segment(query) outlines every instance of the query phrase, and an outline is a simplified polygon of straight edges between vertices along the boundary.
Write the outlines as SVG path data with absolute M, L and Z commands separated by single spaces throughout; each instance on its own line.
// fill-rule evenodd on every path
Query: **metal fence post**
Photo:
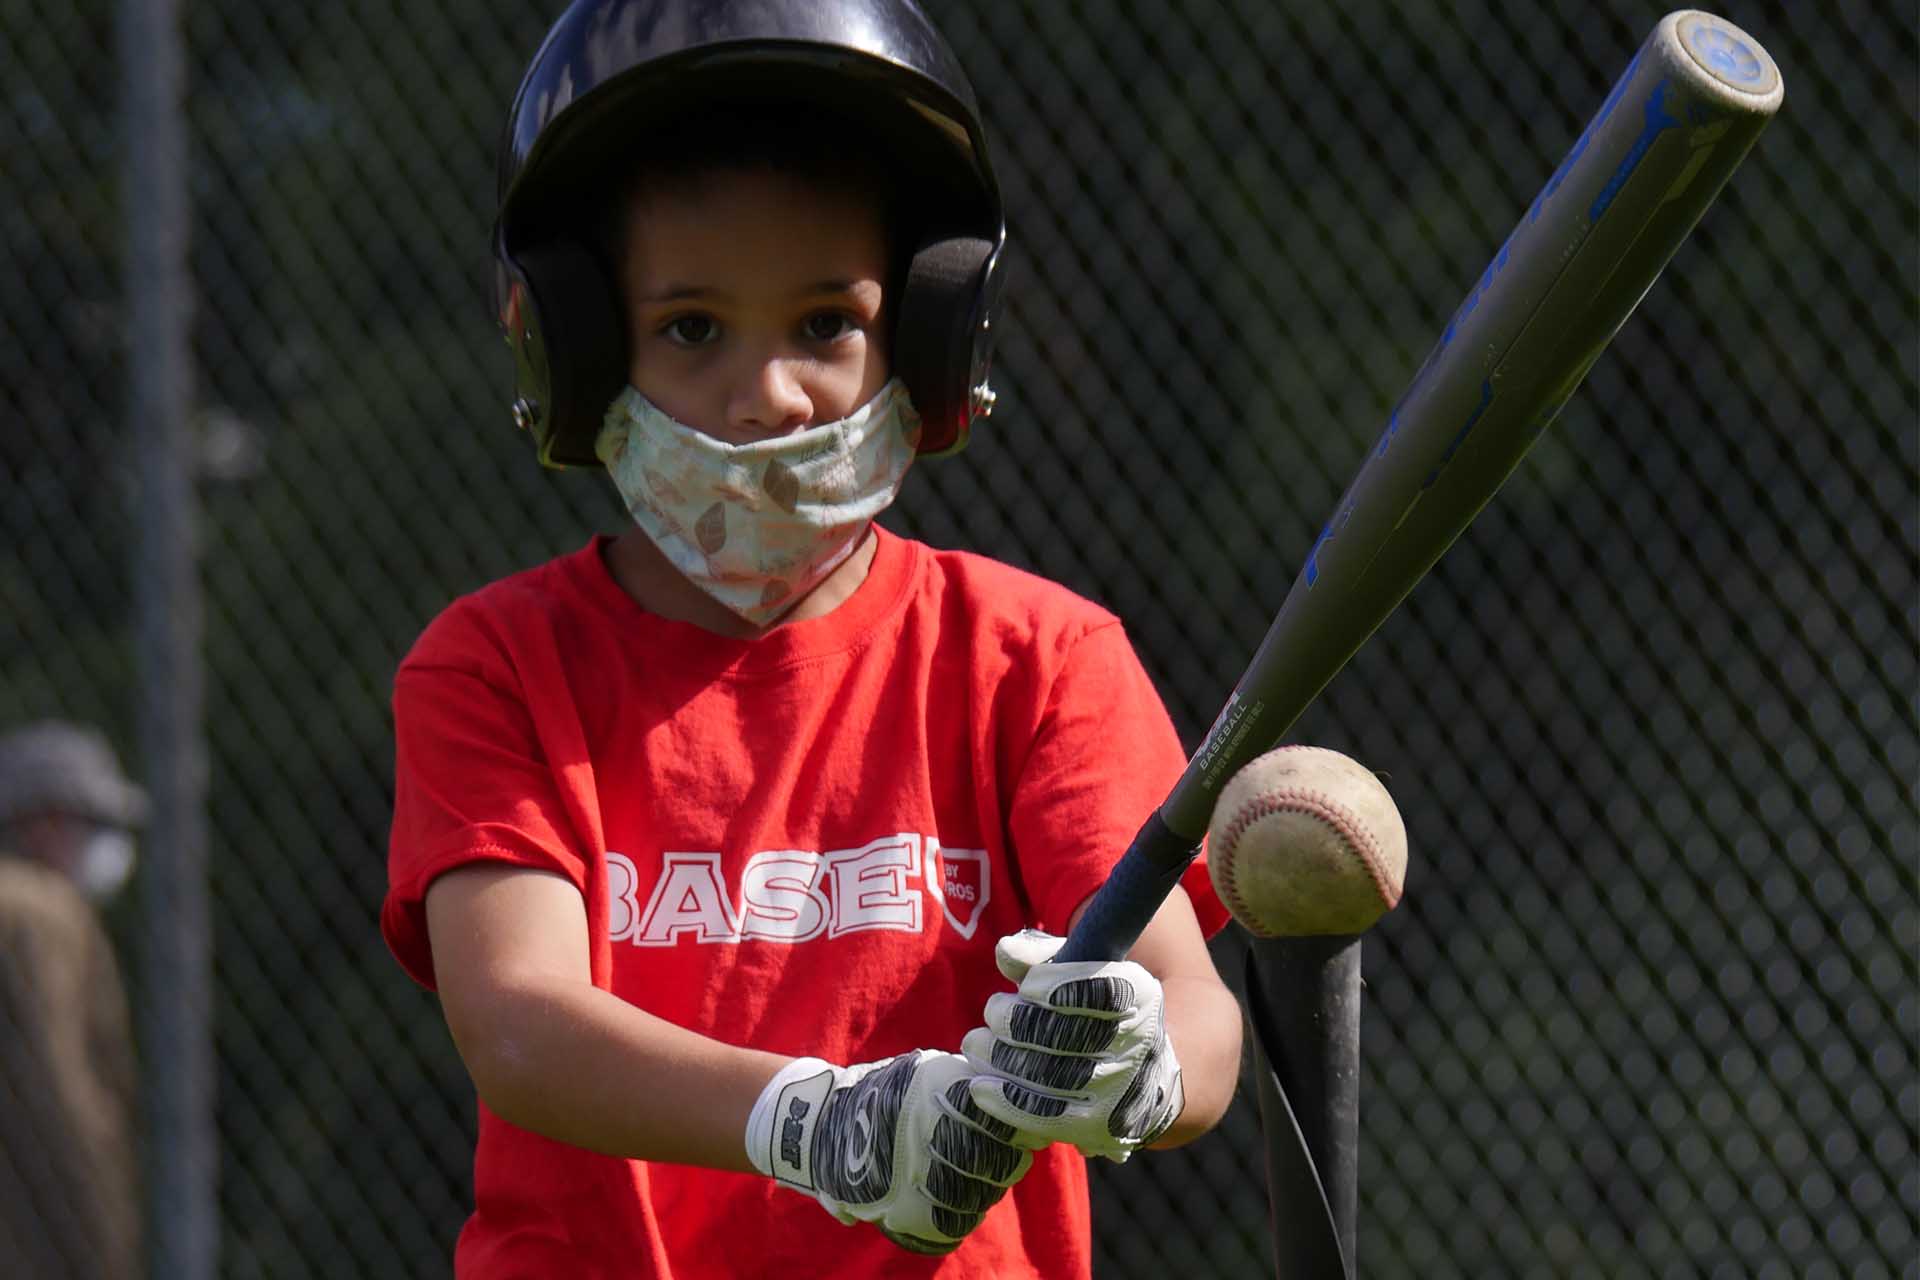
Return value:
M 147 1119 L 151 1275 L 172 1280 L 212 1280 L 218 1254 L 217 1143 L 213 1112 L 212 971 L 207 877 L 206 752 L 203 736 L 202 606 L 198 576 L 193 399 L 189 168 L 185 100 L 186 70 L 178 0 L 123 0 L 120 57 L 123 78 L 127 256 L 128 436 L 138 443 L 137 526 L 133 564 L 137 643 L 141 668 L 140 736 L 153 804 L 145 877 L 142 1036 Z

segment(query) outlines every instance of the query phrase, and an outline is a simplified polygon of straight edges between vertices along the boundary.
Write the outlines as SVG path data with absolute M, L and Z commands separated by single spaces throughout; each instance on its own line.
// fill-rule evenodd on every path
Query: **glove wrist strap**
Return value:
M 800 1058 L 784 1066 L 765 1086 L 750 1115 L 745 1138 L 748 1157 L 759 1173 L 807 1193 L 817 1191 L 812 1164 L 812 1136 L 839 1071 L 834 1065 L 818 1058 Z

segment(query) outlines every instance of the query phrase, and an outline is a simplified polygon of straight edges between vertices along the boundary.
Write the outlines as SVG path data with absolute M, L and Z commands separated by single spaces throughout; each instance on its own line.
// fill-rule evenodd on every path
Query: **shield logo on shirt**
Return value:
M 989 864 L 985 850 L 942 847 L 930 839 L 929 844 L 938 849 L 939 875 L 931 881 L 947 921 L 962 938 L 971 939 L 990 894 Z

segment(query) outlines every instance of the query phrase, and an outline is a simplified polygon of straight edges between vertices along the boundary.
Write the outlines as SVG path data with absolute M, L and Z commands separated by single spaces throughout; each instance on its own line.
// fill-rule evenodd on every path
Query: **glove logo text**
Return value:
M 810 1104 L 805 1099 L 795 1098 L 790 1104 L 782 1124 L 780 1148 L 781 1159 L 797 1171 L 802 1169 L 800 1142 L 805 1130 L 804 1120 L 811 1110 Z

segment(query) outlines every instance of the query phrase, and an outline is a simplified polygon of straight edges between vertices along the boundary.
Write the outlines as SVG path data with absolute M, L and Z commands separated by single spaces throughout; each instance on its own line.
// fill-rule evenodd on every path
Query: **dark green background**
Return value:
M 1786 107 L 1553 430 L 1481 519 L 1294 731 L 1389 773 L 1414 845 L 1407 900 L 1368 940 L 1360 1253 L 1365 1276 L 1916 1276 L 1916 511 L 1916 18 L 1911 5 L 1739 3 L 1719 9 L 1765 42 L 1786 75 Z M 486 306 L 494 135 L 550 5 L 196 0 L 188 10 L 205 550 L 225 1274 L 232 1277 L 440 1275 L 466 1199 L 472 1099 L 430 997 L 408 984 L 376 935 L 392 765 L 385 689 L 411 638 L 452 595 L 570 548 L 622 518 L 599 476 L 541 474 L 506 420 L 508 366 Z M 934 5 L 985 101 L 1017 250 L 995 416 L 966 455 L 916 472 L 890 524 L 1046 572 L 1122 614 L 1191 747 L 1246 662 L 1338 492 L 1434 336 L 1664 9 L 1650 4 L 945 1 Z M 0 0 L 0 271 L 0 720 L 55 713 L 104 723 L 129 753 L 139 690 L 128 577 L 138 476 L 124 377 L 120 95 L 111 4 Z M 1257 1115 L 1243 1098 L 1219 1135 L 1096 1175 L 1102 1276 L 1253 1275 L 1268 1265 Z

